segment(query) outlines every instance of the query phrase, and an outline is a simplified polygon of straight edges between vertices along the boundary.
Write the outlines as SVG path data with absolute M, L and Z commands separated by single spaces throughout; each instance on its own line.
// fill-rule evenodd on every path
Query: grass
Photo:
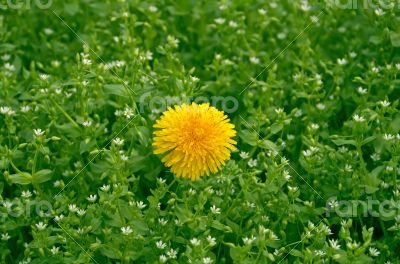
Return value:
M 0 254 L 2 263 L 347 263 L 399 263 L 400 236 L 399 189 L 400 125 L 399 101 L 400 95 L 400 58 L 399 5 L 380 5 L 373 1 L 356 1 L 358 5 L 348 6 L 337 1 L 154 1 L 106 1 L 79 0 L 66 2 L 61 1 L 8 3 L 0 5 L 0 167 Z M 220 172 L 195 182 L 175 177 L 152 150 L 153 124 L 168 107 L 193 102 L 207 102 L 226 113 L 237 130 L 237 149 Z

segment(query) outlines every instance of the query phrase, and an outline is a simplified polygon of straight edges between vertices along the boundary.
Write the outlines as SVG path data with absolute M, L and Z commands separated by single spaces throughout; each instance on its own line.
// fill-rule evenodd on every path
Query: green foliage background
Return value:
M 45 10 L 35 1 L 22 2 L 18 9 L 6 3 L 0 4 L 0 199 L 3 203 L 0 209 L 1 263 L 227 263 L 399 263 L 400 235 L 400 196 L 399 179 L 400 131 L 399 96 L 400 50 L 399 3 L 381 8 L 375 2 L 351 8 L 335 1 L 171 1 L 98 1 L 88 0 L 54 1 Z M 163 109 L 163 97 L 185 102 L 199 96 L 233 98 L 238 110 L 227 113 L 238 130 L 238 149 L 221 173 L 193 182 L 175 178 L 152 152 L 152 125 Z M 385 202 L 391 213 L 375 215 L 356 208 L 370 200 Z M 338 201 L 359 202 L 348 210 L 339 210 Z M 219 102 L 215 106 L 221 109 L 228 106 Z M 124 140 L 123 145 L 113 139 L 117 137 Z

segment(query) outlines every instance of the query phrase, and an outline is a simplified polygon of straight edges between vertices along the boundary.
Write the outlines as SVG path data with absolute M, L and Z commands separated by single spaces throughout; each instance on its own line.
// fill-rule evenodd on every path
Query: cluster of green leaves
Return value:
M 351 9 L 333 0 L 319 1 L 171 1 L 145 1 L 131 0 L 111 1 L 75 0 L 66 2 L 54 1 L 47 10 L 33 4 L 12 8 L 1 4 L 0 23 L 0 235 L 0 254 L 2 263 L 304 263 L 396 263 L 400 261 L 396 253 L 400 246 L 400 190 L 399 186 L 400 130 L 399 95 L 400 55 L 399 6 L 379 6 L 375 0 Z M 239 108 L 228 116 L 238 129 L 237 150 L 221 172 L 196 182 L 175 178 L 152 152 L 152 126 L 163 110 L 153 99 L 170 97 L 184 99 L 199 97 L 234 97 Z M 340 201 L 369 201 L 388 202 L 394 214 L 375 216 L 362 210 L 340 211 Z

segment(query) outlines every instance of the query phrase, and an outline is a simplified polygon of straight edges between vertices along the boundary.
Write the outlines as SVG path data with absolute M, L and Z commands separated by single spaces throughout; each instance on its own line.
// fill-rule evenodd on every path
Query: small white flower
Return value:
M 167 256 L 171 258 L 172 259 L 176 259 L 177 255 L 178 252 L 175 250 L 171 248 L 167 253 Z
M 222 62 L 223 65 L 232 65 L 235 63 L 233 62 L 232 61 L 228 59 L 224 59 Z
M 53 246 L 51 250 L 51 252 L 54 256 L 55 255 L 59 252 L 59 247 L 57 247 Z
M 39 128 L 40 129 L 33 129 L 34 134 L 37 136 L 41 136 L 46 132 L 44 131 Z
M 130 226 L 124 226 L 126 227 L 121 227 L 121 232 L 122 230 L 123 235 L 128 235 L 132 233 L 133 231 Z
M 387 141 L 393 140 L 395 137 L 394 135 L 390 134 L 384 134 L 383 139 Z
M 223 18 L 218 18 L 214 19 L 214 21 L 215 23 L 220 25 L 225 23 L 225 19 Z
M 291 178 L 291 174 L 290 176 L 289 171 L 285 170 L 283 172 L 283 176 L 286 181 L 289 181 Z
M 150 51 L 146 51 L 145 56 L 146 59 L 150 61 L 151 60 L 153 60 L 153 53 Z
M 58 68 L 61 64 L 61 62 L 57 60 L 53 60 L 52 62 L 51 60 L 51 64 L 54 68 Z
M 330 245 L 332 249 L 337 250 L 339 250 L 341 246 L 339 245 L 337 240 L 331 239 L 333 240 L 329 240 Z
M 118 138 L 113 139 L 114 144 L 119 145 L 117 146 L 122 146 L 124 144 L 124 140 L 120 138 L 116 137 Z
M 165 226 L 168 222 L 169 221 L 163 218 L 159 218 L 158 220 L 160 224 L 160 225 Z
M 385 170 L 388 172 L 391 172 L 395 169 L 391 166 L 386 166 Z
M 78 208 L 77 213 L 79 216 L 83 216 L 86 212 L 87 211 L 83 209 L 79 209 Z
M 39 78 L 43 81 L 47 81 L 49 79 L 49 75 L 45 74 L 39 74 Z
M 191 244 L 195 246 L 199 246 L 200 244 L 200 240 L 199 240 L 196 238 L 192 238 L 190 241 Z
M 250 208 L 254 208 L 257 206 L 253 203 L 248 201 L 246 201 L 246 206 Z
M 22 106 L 20 110 L 21 112 L 25 113 L 30 111 L 30 108 L 27 104 L 26 106 Z
M 373 73 L 377 73 L 381 70 L 377 67 L 372 67 L 372 69 L 371 69 Z
M 233 28 L 237 28 L 238 26 L 238 24 L 234 21 L 230 20 L 232 21 L 229 21 L 228 26 L 229 24 L 229 27 Z
M 400 63 L 399 63 L 395 65 L 397 70 L 400 70 Z
M 251 58 L 249 59 L 252 64 L 259 64 L 260 63 L 260 59 L 256 57 L 252 56 L 253 57 L 249 57 Z
M 141 201 L 137 201 L 136 204 L 136 205 L 139 209 L 143 209 L 147 206 L 146 205 L 145 203 Z
M 5 70 L 9 71 L 7 72 L 11 72 L 15 71 L 15 66 L 9 63 L 5 63 L 4 66 Z
M 353 170 L 351 165 L 350 164 L 346 164 L 344 170 L 347 172 L 352 172 Z
M 123 154 L 121 155 L 120 156 L 120 157 L 122 161 L 126 161 L 130 158 L 129 157 Z
M 46 28 L 43 30 L 46 35 L 50 35 L 54 33 L 54 31 L 50 28 Z
M 299 187 L 293 186 L 295 187 L 289 186 L 288 187 L 289 192 L 293 193 L 297 192 L 298 188 Z
M 374 13 L 378 16 L 382 16 L 386 13 L 380 8 L 378 8 L 374 10 Z
M 353 116 L 353 120 L 356 122 L 364 122 L 365 120 L 366 119 L 362 116 L 358 116 L 360 115 L 356 114 Z
M 199 80 L 199 78 L 195 76 L 191 76 L 189 77 L 192 82 L 198 82 Z
M 335 209 L 339 207 L 339 202 L 335 199 L 328 202 L 329 209 L 330 208 Z
M 249 153 L 247 152 L 242 151 L 242 153 L 241 151 L 239 155 L 242 159 L 246 159 L 249 158 Z
M 390 102 L 386 100 L 378 102 L 380 103 L 382 107 L 386 107 L 390 106 Z
M 90 195 L 90 196 L 86 198 L 89 202 L 93 202 L 92 203 L 96 201 L 97 197 L 97 195 L 95 194 L 94 194 Z
M 209 244 L 211 245 L 215 245 L 216 243 L 216 238 L 212 237 L 213 236 L 208 235 L 206 239 Z
M 168 37 L 167 35 L 167 40 L 168 44 L 175 48 L 177 48 L 179 44 L 179 40 L 174 37 L 170 35 Z
M 314 123 L 313 122 L 310 126 L 310 127 L 312 130 L 316 130 L 319 129 L 320 126 L 318 124 Z
M 4 61 L 8 61 L 11 57 L 11 55 L 7 54 L 5 54 L 1 56 L 1 59 Z
M 61 186 L 62 185 L 62 181 L 58 180 L 54 182 L 53 185 L 53 186 L 57 188 Z
M 319 17 L 317 16 L 311 16 L 311 21 L 314 23 L 318 23 L 319 21 Z
M 250 159 L 248 162 L 248 166 L 252 168 L 256 166 L 257 166 L 258 161 L 256 160 L 258 159 Z
M 26 199 L 31 197 L 32 195 L 32 193 L 28 190 L 26 191 L 22 191 L 21 196 L 22 197 Z
M 324 256 L 326 253 L 322 250 L 315 250 L 314 252 L 316 256 Z
M 55 218 L 55 221 L 61 221 L 64 217 L 64 215 L 62 214 L 58 215 L 60 216 L 55 216 L 54 220 Z
M 305 157 L 308 157 L 312 155 L 314 153 L 310 150 L 306 150 L 302 151 L 302 152 Z
M 280 32 L 277 34 L 277 38 L 283 40 L 281 39 L 285 39 L 287 35 L 285 32 Z
M 165 255 L 160 255 L 159 259 L 161 263 L 165 263 L 168 259 Z
M 5 106 L 6 107 L 0 107 L 0 113 L 1 113 L 5 115 L 11 116 L 15 114 L 15 111 L 13 110 L 9 107 Z
M 87 58 L 83 58 L 82 61 L 83 64 L 86 65 L 91 65 L 92 63 L 92 61 L 91 60 Z
M 156 247 L 160 249 L 164 249 L 166 246 L 166 244 L 161 240 L 156 242 Z
M 125 117 L 129 119 L 133 116 L 134 116 L 134 112 L 131 108 L 127 107 L 123 110 L 122 114 L 125 116 Z
M 345 65 L 349 62 L 344 58 L 338 58 L 337 61 L 338 64 L 341 65 Z
M 210 257 L 206 257 L 202 259 L 203 264 L 209 264 L 213 263 L 213 261 Z
M 370 247 L 369 250 L 369 254 L 373 257 L 377 257 L 381 254 L 380 253 L 376 248 Z
M 3 233 L 1 236 L 1 240 L 6 241 L 10 239 L 11 238 L 8 233 Z
M 355 58 L 357 55 L 357 53 L 352 51 L 352 52 L 349 53 L 349 55 L 351 58 Z
M 258 9 L 258 13 L 262 15 L 264 15 L 268 12 L 264 9 L 262 8 L 260 9 Z
M 68 207 L 69 211 L 73 213 L 77 212 L 79 209 L 75 204 L 70 204 Z
M 110 185 L 102 185 L 104 186 L 100 187 L 101 190 L 105 192 L 108 192 L 110 189 Z
M 190 192 L 188 193 L 192 195 L 196 194 L 196 190 L 195 190 L 192 188 L 190 188 L 188 192 Z
M 148 9 L 150 12 L 155 13 L 159 10 L 158 9 L 156 6 L 152 5 L 150 5 Z
M 213 214 L 220 214 L 221 213 L 220 208 L 217 208 L 214 204 L 210 209 Z
M 252 235 L 250 238 L 248 237 L 243 238 L 243 242 L 247 245 L 251 245 L 255 240 L 256 238 Z
M 306 12 L 312 9 L 311 8 L 311 7 L 307 1 L 302 1 L 303 3 L 301 5 L 301 9 Z
M 319 103 L 315 106 L 320 110 L 325 110 L 326 107 L 325 104 Z
M 166 180 L 160 177 L 156 180 L 160 183 L 158 184 L 165 184 L 166 182 Z
M 47 224 L 42 223 L 44 222 L 40 222 L 36 224 L 35 225 L 38 230 L 44 230 L 46 228 Z
M 362 87 L 358 87 L 357 90 L 358 93 L 362 95 L 367 94 L 368 90 L 367 89 Z
M 275 111 L 278 115 L 284 113 L 284 109 L 282 108 L 278 108 L 276 109 L 275 110 Z
M 86 127 L 90 127 L 92 125 L 92 121 L 88 120 L 85 121 L 81 124 Z

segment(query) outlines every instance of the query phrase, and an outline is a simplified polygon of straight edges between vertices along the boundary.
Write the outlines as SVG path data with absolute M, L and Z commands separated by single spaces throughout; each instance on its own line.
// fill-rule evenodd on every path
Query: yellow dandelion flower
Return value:
M 176 176 L 196 180 L 205 175 L 218 172 L 225 163 L 230 157 L 230 153 L 235 147 L 236 142 L 232 138 L 237 134 L 234 129 L 234 125 L 230 123 L 228 117 L 222 112 L 213 107 L 208 104 L 199 104 L 193 103 L 190 105 L 183 104 L 174 108 L 169 108 L 156 122 L 154 126 L 157 130 L 154 133 L 153 145 L 155 154 L 165 154 L 162 161 Z

